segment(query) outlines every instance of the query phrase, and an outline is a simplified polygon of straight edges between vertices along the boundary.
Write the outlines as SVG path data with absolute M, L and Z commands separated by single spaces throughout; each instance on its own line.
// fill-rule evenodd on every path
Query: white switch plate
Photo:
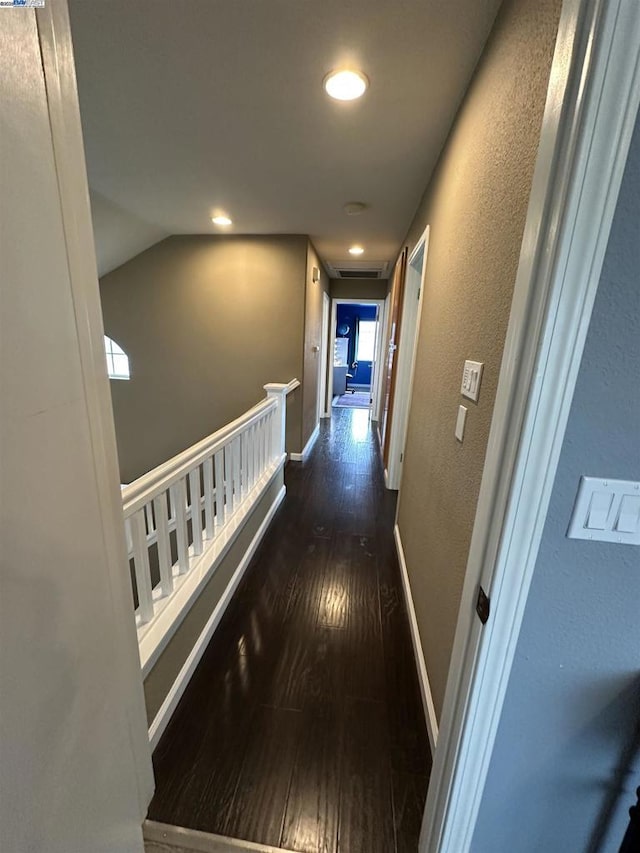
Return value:
M 463 376 L 461 388 L 461 394 L 475 402 L 479 401 L 478 400 L 484 364 L 479 362 L 467 360 L 464 365 Z
M 455 436 L 461 443 L 463 440 L 466 420 L 467 412 L 467 408 L 461 405 L 460 404 L 458 411 L 455 429 Z
M 573 538 L 628 544 L 640 545 L 640 482 L 582 476 L 567 536 Z

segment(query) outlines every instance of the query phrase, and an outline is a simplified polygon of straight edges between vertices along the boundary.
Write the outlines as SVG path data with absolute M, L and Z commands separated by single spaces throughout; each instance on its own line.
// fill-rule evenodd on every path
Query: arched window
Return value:
M 105 335 L 104 340 L 108 374 L 110 379 L 115 379 L 130 380 L 130 375 L 129 360 L 127 355 L 115 341 Z

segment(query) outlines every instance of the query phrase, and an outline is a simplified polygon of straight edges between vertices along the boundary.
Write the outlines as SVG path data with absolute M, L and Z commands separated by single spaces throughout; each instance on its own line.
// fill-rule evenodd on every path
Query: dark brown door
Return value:
M 394 268 L 390 304 L 390 319 L 385 366 L 386 373 L 381 418 L 381 433 L 384 467 L 388 468 L 388 457 L 396 383 L 397 365 L 397 355 L 400 338 L 402 321 L 402 308 L 404 293 L 408 247 L 404 248 Z

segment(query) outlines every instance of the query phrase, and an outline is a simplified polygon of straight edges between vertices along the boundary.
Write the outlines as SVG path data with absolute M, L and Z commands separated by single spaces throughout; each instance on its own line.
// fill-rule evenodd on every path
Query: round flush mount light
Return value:
M 363 247 L 358 245 L 353 246 L 349 248 L 349 253 L 356 256 L 361 255 L 365 252 Z
M 355 216 L 359 215 L 363 213 L 367 210 L 368 206 L 365 202 L 349 202 L 344 205 L 344 211 L 347 215 L 351 216 Z
M 369 84 L 368 78 L 362 72 L 350 70 L 340 70 L 331 72 L 325 77 L 323 85 L 325 90 L 329 96 L 337 100 L 346 101 L 354 100 L 361 97 L 365 92 Z
M 216 216 L 212 217 L 212 221 L 214 225 L 221 226 L 228 226 L 232 225 L 232 221 L 230 217 L 221 214 Z

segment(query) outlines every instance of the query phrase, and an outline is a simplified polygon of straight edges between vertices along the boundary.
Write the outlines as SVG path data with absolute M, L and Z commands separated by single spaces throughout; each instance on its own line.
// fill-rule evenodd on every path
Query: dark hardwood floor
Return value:
M 367 410 L 334 409 L 331 421 L 322 421 L 321 435 L 307 464 L 291 463 L 286 468 L 287 495 L 227 611 L 153 756 L 157 790 L 148 815 L 153 820 L 309 853 L 415 853 L 430 767 L 429 749 L 392 532 L 396 496 L 384 489 L 376 441 L 370 429 Z

